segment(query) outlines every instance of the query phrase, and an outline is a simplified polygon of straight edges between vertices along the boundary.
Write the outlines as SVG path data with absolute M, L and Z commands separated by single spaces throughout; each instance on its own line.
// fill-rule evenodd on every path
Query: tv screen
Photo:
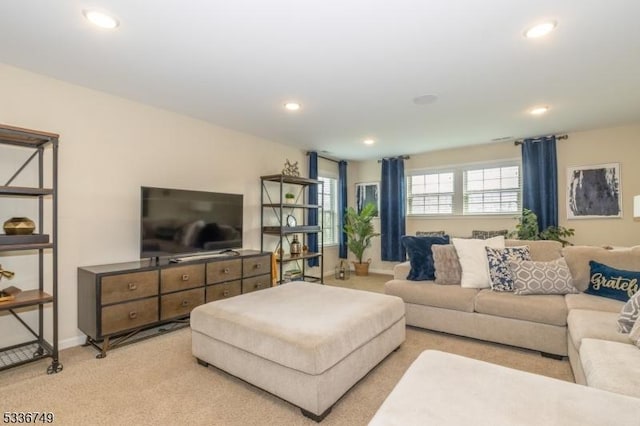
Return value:
M 141 258 L 194 254 L 200 252 L 214 252 L 242 247 L 243 205 L 243 195 L 162 188 L 141 187 Z

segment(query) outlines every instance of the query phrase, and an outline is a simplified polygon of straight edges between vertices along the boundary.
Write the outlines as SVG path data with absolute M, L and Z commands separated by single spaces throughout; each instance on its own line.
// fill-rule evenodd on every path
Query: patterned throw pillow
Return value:
M 410 261 L 411 269 L 407 279 L 415 281 L 430 280 L 434 280 L 435 274 L 434 262 L 432 252 L 432 245 L 443 244 L 449 244 L 449 236 L 424 237 L 410 236 L 402 236 L 401 241 L 407 251 Z
M 584 292 L 590 294 L 615 299 L 626 302 L 638 291 L 640 283 L 640 271 L 630 271 L 617 269 L 595 261 L 589 261 L 590 271 L 589 287 Z
M 548 294 L 563 294 L 578 293 L 579 291 L 573 286 L 571 274 L 565 260 L 561 258 L 550 262 L 530 261 L 508 262 L 512 271 L 514 282 L 514 294 L 519 295 Z
M 634 296 L 630 298 L 627 302 L 622 308 L 620 315 L 618 319 L 618 331 L 621 333 L 629 333 L 634 326 L 640 316 L 640 292 L 636 292 Z
M 501 292 L 506 291 L 510 292 L 514 290 L 512 273 L 509 264 L 510 261 L 530 261 L 531 257 L 530 253 L 529 246 L 523 246 L 519 247 L 507 247 L 503 249 L 497 249 L 489 247 L 485 247 L 488 261 L 490 282 L 492 290 Z
M 506 230 L 487 231 L 477 230 L 473 230 L 472 233 L 471 238 L 474 239 L 487 239 L 492 238 L 498 236 L 505 236 L 508 234 L 508 230 L 504 229 Z
M 640 320 L 638 320 L 634 325 L 630 333 L 630 338 L 633 343 L 640 348 Z
M 452 243 L 445 245 L 433 245 L 432 249 L 435 271 L 435 283 L 442 285 L 459 285 L 461 281 L 462 271 L 461 267 L 455 247 Z
M 446 236 L 445 231 L 417 231 L 416 234 L 416 236 L 423 236 L 427 237 L 440 236 Z

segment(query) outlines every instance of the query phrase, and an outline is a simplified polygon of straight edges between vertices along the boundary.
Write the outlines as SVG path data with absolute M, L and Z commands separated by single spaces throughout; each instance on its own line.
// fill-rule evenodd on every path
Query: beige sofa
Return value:
M 402 297 L 405 302 L 407 325 L 531 349 L 556 357 L 568 355 L 577 383 L 583 384 L 640 398 L 640 349 L 631 344 L 628 335 L 617 332 L 617 321 L 623 302 L 583 293 L 563 295 L 531 295 L 521 296 L 503 292 L 463 288 L 458 285 L 438 285 L 431 281 L 410 281 L 405 279 L 410 269 L 409 262 L 396 265 L 393 279 L 385 284 L 385 293 Z M 598 247 L 576 246 L 562 248 L 560 244 L 552 241 L 530 241 L 506 240 L 506 246 L 529 245 L 533 260 L 550 260 L 564 256 L 578 290 L 584 291 L 589 285 L 589 259 L 620 269 L 640 270 L 640 245 L 629 249 L 607 250 Z
M 385 284 L 385 293 L 401 297 L 405 301 L 406 321 L 408 325 L 536 350 L 546 354 L 561 356 L 567 356 L 567 306 L 562 295 L 548 295 L 518 296 L 511 293 L 495 292 L 490 289 L 463 288 L 458 285 L 439 285 L 432 281 L 410 281 L 406 279 L 410 269 L 409 261 L 394 266 L 394 279 Z M 561 244 L 554 241 L 531 241 L 505 240 L 505 246 L 529 245 L 533 260 L 548 261 L 561 257 Z

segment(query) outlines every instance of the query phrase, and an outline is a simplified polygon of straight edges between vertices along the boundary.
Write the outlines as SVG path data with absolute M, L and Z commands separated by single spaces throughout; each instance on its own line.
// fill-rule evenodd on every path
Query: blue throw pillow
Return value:
M 419 237 L 417 236 L 403 236 L 401 240 L 408 254 L 411 266 L 411 270 L 407 278 L 409 280 L 419 281 L 424 280 L 435 280 L 435 271 L 433 255 L 430 247 L 435 244 L 440 245 L 449 244 L 449 236 L 444 236 Z
M 522 246 L 520 247 L 508 247 L 500 249 L 489 247 L 485 247 L 487 255 L 491 288 L 495 291 L 502 291 L 509 292 L 514 291 L 514 281 L 509 263 L 511 261 L 530 261 L 531 259 L 529 246 Z
M 626 302 L 639 290 L 640 280 L 640 271 L 629 271 L 617 269 L 594 261 L 590 261 L 590 280 L 589 285 L 585 293 L 614 299 Z

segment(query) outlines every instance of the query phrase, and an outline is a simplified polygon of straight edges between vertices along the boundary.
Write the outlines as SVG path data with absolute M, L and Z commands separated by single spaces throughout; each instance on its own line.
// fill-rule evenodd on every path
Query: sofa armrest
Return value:
M 411 269 L 410 263 L 411 262 L 407 261 L 395 265 L 393 270 L 394 272 L 394 279 L 405 280 L 406 280 L 407 276 L 408 276 Z

